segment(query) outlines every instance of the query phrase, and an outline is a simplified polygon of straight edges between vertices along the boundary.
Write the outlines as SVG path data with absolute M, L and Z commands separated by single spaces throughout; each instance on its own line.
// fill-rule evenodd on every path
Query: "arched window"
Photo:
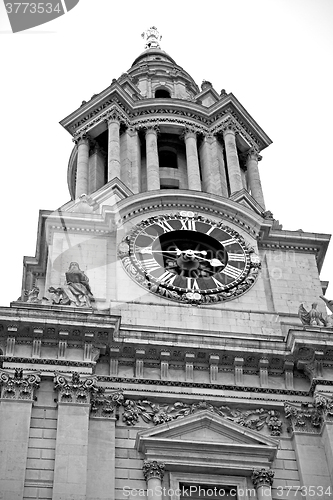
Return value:
M 170 92 L 168 90 L 164 89 L 157 89 L 155 92 L 155 98 L 171 98 Z
M 178 167 L 177 159 L 177 155 L 175 152 L 165 149 L 166 150 L 163 149 L 159 151 L 159 164 L 160 168 L 172 168 L 177 169 Z

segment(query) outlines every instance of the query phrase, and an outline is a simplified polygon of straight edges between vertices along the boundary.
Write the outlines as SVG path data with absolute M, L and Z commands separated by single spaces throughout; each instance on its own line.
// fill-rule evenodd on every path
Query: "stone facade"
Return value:
M 61 122 L 76 141 L 69 163 L 68 180 L 72 199 L 55 212 L 40 212 L 36 257 L 25 257 L 21 299 L 0 310 L 1 388 L 0 411 L 0 498 L 7 500 L 118 500 L 146 495 L 149 499 L 182 500 L 190 492 L 193 500 L 203 496 L 245 499 L 332 498 L 333 494 L 333 324 L 320 300 L 325 285 L 319 277 L 330 235 L 285 230 L 265 207 L 258 167 L 261 152 L 272 142 L 232 94 L 218 94 L 206 80 L 201 87 L 160 48 L 157 29 L 146 31 L 147 48 L 134 62 L 129 71 Z

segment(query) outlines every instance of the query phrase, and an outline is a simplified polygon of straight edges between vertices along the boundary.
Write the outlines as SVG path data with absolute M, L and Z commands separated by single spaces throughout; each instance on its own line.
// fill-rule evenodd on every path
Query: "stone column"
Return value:
M 253 470 L 252 476 L 251 478 L 254 485 L 257 491 L 257 496 L 258 500 L 272 500 L 271 492 L 271 488 L 273 483 L 274 475 L 274 471 L 267 469 L 263 468 L 261 469 L 257 469 Z
M 86 136 L 82 136 L 77 143 L 78 148 L 77 165 L 76 185 L 75 196 L 77 198 L 83 194 L 88 194 L 89 164 L 89 140 Z
M 108 127 L 108 182 L 117 176 L 120 180 L 120 121 L 118 115 L 113 114 L 106 120 Z
M 227 162 L 227 168 L 229 177 L 230 193 L 231 194 L 240 190 L 243 189 L 243 185 L 240 168 L 235 136 L 236 128 L 232 121 L 228 121 L 223 129 L 223 134 L 225 145 L 226 154 Z
M 147 483 L 147 498 L 150 500 L 161 500 L 161 494 L 162 482 L 164 474 L 165 464 L 160 462 L 154 461 L 144 460 L 143 469 L 143 473 Z
M 132 127 L 126 130 L 121 136 L 120 145 L 121 173 L 121 180 L 135 193 L 140 193 L 141 164 L 141 155 L 140 140 L 138 136 L 138 131 Z
M 199 163 L 197 146 L 196 133 L 191 130 L 186 130 L 184 135 L 186 150 L 187 171 L 188 181 L 188 189 L 193 190 L 201 191 L 201 184 Z
M 23 498 L 24 494 L 24 485 L 27 461 L 29 434 L 30 430 L 31 412 L 34 399 L 34 390 L 38 388 L 40 383 L 40 376 L 37 372 L 24 375 L 22 369 L 15 369 L 14 375 L 10 371 L 0 370 L 1 397 L 0 402 L 0 455 L 1 459 L 0 466 L 0 487 L 1 497 L 5 500 L 18 500 Z
M 71 500 L 81 500 L 86 497 L 87 491 L 88 434 L 89 424 L 90 402 L 91 393 L 95 390 L 96 379 L 88 375 L 84 376 L 74 373 L 71 378 L 65 376 L 61 374 L 56 374 L 55 381 L 55 389 L 58 390 L 58 412 L 56 446 L 54 474 L 54 480 L 52 500 L 62 500 L 65 498 L 71 498 Z
M 147 189 L 148 191 L 161 189 L 160 188 L 159 161 L 158 154 L 157 139 L 158 127 L 149 127 L 146 131 L 146 154 L 147 176 Z
M 251 149 L 248 154 L 247 159 L 247 163 L 248 181 L 252 197 L 259 203 L 263 209 L 265 209 L 265 205 L 262 187 L 261 184 L 258 166 L 258 161 L 260 161 L 261 157 L 258 152 L 253 149 Z
M 102 187 L 105 183 L 105 155 L 96 142 L 91 155 L 89 158 L 89 192 L 92 193 L 96 191 Z
M 103 397 L 99 394 L 96 398 L 92 398 L 91 412 L 89 424 L 89 436 L 88 440 L 89 444 L 88 453 L 87 480 L 87 499 L 108 500 L 115 497 L 115 428 L 117 407 L 119 407 L 121 398 L 121 393 L 112 393 Z

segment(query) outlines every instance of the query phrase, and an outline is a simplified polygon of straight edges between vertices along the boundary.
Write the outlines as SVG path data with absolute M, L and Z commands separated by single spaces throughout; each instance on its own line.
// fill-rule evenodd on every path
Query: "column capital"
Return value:
M 162 481 L 164 474 L 165 467 L 165 463 L 161 462 L 154 461 L 144 460 L 143 467 L 143 473 L 146 481 L 148 482 L 149 479 L 153 478 L 157 478 L 161 480 Z
M 90 404 L 91 395 L 99 390 L 96 386 L 97 382 L 97 378 L 89 375 L 81 375 L 77 373 L 73 373 L 70 377 L 56 372 L 54 380 L 55 388 L 58 392 L 58 402 L 63 403 Z
M 262 486 L 267 486 L 271 487 L 273 483 L 275 473 L 271 469 L 267 469 L 264 468 L 260 469 L 254 469 L 251 477 L 253 484 L 257 489 Z
M 181 137 L 185 140 L 188 138 L 194 138 L 196 139 L 198 132 L 198 130 L 194 127 L 186 126 L 188 127 L 185 127 L 183 132 L 181 135 Z
M 29 372 L 28 374 L 24 375 L 23 369 L 19 368 L 15 368 L 14 373 L 0 369 L 1 398 L 11 400 L 33 400 L 33 395 L 34 389 L 38 388 L 41 380 L 40 376 L 40 372 Z
M 159 134 L 160 130 L 159 125 L 158 123 L 148 123 L 143 126 L 143 130 L 144 130 L 146 136 L 149 133 L 155 133 L 156 135 Z
M 108 124 L 113 123 L 118 123 L 120 126 L 120 122 L 124 122 L 125 123 L 126 121 L 122 115 L 117 109 L 113 108 L 107 112 L 106 117 L 104 121 Z
M 231 133 L 234 134 L 238 131 L 238 128 L 236 122 L 232 118 L 228 118 L 225 122 L 223 122 L 219 128 L 219 130 L 222 130 L 223 134 Z
M 91 142 L 90 136 L 87 134 L 83 133 L 72 139 L 74 143 L 78 146 L 79 146 L 82 144 L 84 144 L 88 146 L 90 145 L 90 140 Z
M 247 160 L 253 160 L 257 161 L 257 162 L 262 160 L 262 156 L 260 155 L 258 150 L 254 148 L 252 148 L 247 151 Z

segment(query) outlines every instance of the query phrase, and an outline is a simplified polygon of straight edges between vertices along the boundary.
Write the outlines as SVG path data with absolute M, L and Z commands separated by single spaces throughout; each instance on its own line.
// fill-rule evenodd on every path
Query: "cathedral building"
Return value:
M 144 32 L 145 50 L 136 58 L 128 71 L 60 122 L 75 142 L 68 164 L 68 184 L 71 200 L 55 211 L 40 211 L 36 255 L 24 258 L 21 298 L 0 309 L 1 396 L 0 405 L 0 498 L 6 500 L 118 500 L 138 498 L 177 500 L 206 498 L 248 500 L 333 499 L 333 322 L 324 304 L 333 312 L 333 302 L 325 298 L 327 284 L 319 278 L 330 235 L 284 229 L 269 210 L 269 200 L 265 201 L 258 165 L 272 141 L 232 93 L 217 92 L 207 80 L 201 86 L 160 47 L 160 36 L 155 26 Z

